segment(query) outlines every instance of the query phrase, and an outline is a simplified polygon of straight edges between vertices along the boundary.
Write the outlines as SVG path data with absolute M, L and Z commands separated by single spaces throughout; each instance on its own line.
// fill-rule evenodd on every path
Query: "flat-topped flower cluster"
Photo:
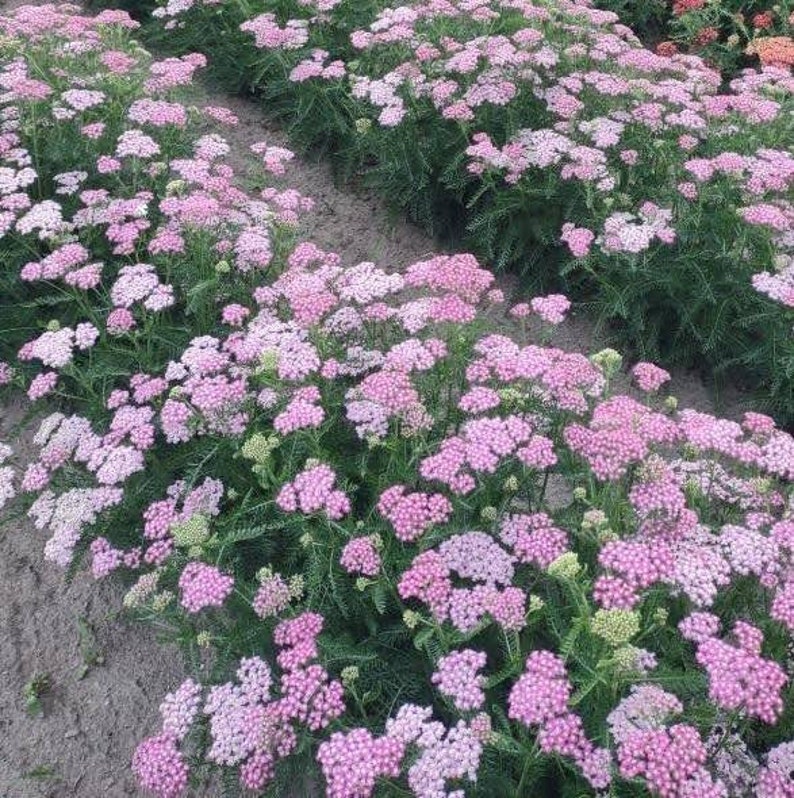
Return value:
M 36 454 L 18 476 L 8 447 L 0 448 L 0 503 L 18 490 L 45 542 L 46 558 L 65 567 L 85 558 L 97 579 L 114 573 L 127 581 L 124 606 L 174 633 L 204 667 L 163 699 L 161 728 L 138 746 L 131 764 L 142 789 L 161 798 L 178 798 L 217 768 L 222 781 L 259 794 L 282 795 L 301 770 L 308 789 L 337 798 L 588 794 L 778 798 L 794 793 L 791 636 L 794 631 L 794 438 L 760 412 L 733 421 L 676 405 L 665 369 L 644 361 L 631 370 L 637 389 L 621 383 L 621 355 L 610 349 L 589 356 L 548 344 L 548 334 L 571 309 L 558 293 L 511 303 L 472 254 L 438 254 L 398 272 L 368 262 L 351 265 L 296 235 L 295 224 L 312 203 L 286 187 L 254 197 L 240 189 L 219 124 L 235 123 L 226 109 L 186 107 L 180 91 L 204 60 L 195 56 L 156 62 L 130 39 L 130 18 L 116 12 L 85 18 L 75 8 L 43 6 L 0 17 L 2 67 L 3 284 L 14 307 L 3 307 L 3 381 L 25 386 L 32 400 L 58 402 L 36 431 Z M 289 152 L 264 144 L 253 149 L 263 172 L 288 176 Z M 663 236 L 668 220 L 645 210 Z

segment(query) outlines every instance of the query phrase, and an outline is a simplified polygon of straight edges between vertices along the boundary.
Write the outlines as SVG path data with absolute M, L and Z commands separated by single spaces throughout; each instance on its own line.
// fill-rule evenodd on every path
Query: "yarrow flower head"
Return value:
M 486 655 L 482 652 L 476 652 L 468 649 L 464 649 L 441 658 L 431 680 L 437 687 L 441 693 L 451 698 L 455 706 L 462 711 L 468 711 L 481 708 L 485 699 L 483 689 L 486 680 L 484 675 L 477 673 L 486 666 Z
M 295 480 L 283 486 L 276 499 L 277 506 L 285 512 L 299 511 L 306 514 L 322 511 L 330 518 L 334 520 L 344 517 L 350 510 L 350 503 L 343 491 L 333 488 L 336 478 L 334 472 L 328 465 L 320 464 L 311 466 L 307 464 L 307 468 L 298 475 Z
M 545 322 L 554 325 L 561 324 L 564 320 L 566 314 L 572 305 L 566 296 L 559 294 L 554 294 L 544 297 L 536 297 L 531 300 L 530 305 L 533 311 Z
M 159 798 L 177 798 L 182 795 L 187 787 L 189 771 L 187 763 L 176 745 L 176 738 L 168 733 L 164 733 L 145 740 L 139 744 L 133 756 L 132 769 L 142 787 L 150 791 Z
M 189 613 L 196 613 L 206 607 L 220 607 L 233 590 L 234 580 L 231 576 L 224 574 L 217 568 L 200 562 L 190 562 L 183 570 L 179 580 L 179 586 L 181 593 L 180 603 Z

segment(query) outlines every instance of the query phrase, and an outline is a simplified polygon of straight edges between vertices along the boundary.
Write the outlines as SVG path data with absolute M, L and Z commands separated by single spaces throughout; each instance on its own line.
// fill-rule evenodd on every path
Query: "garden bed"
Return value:
M 0 497 L 16 491 L 42 539 L 46 561 L 124 584 L 124 607 L 180 644 L 192 675 L 160 705 L 161 716 L 133 754 L 133 771 L 142 789 L 173 798 L 187 790 L 279 795 L 317 790 L 333 797 L 576 795 L 609 788 L 615 796 L 775 796 L 789 788 L 792 730 L 790 639 L 794 588 L 790 512 L 794 440 L 766 415 L 736 412 L 733 420 L 684 406 L 666 371 L 646 361 L 630 367 L 580 320 L 566 333 L 571 304 L 561 294 L 526 295 L 517 281 L 499 281 L 470 254 L 439 254 L 410 227 L 388 232 L 387 217 L 367 194 L 351 199 L 329 187 L 326 169 L 299 164 L 273 129 L 239 121 L 248 107 L 222 108 L 190 88 L 201 54 L 156 61 L 134 44 L 130 19 L 114 12 L 91 18 L 47 8 L 0 20 L 3 30 L 4 286 L 2 379 L 51 412 L 34 431 L 35 445 L 0 450 Z M 327 200 L 315 243 L 304 238 L 313 217 L 302 187 L 317 183 Z
M 397 207 L 448 244 L 477 253 L 492 270 L 514 269 L 532 291 L 565 290 L 615 327 L 639 356 L 690 366 L 761 389 L 758 398 L 785 422 L 794 406 L 791 389 L 792 363 L 789 252 L 791 161 L 785 147 L 791 136 L 791 78 L 786 65 L 734 75 L 729 85 L 696 56 L 653 56 L 609 13 L 588 9 L 584 3 L 482 3 L 480 17 L 454 3 L 427 14 L 410 9 L 391 19 L 388 2 L 322 4 L 229 2 L 164 4 L 151 31 L 154 38 L 178 53 L 198 49 L 209 54 L 215 74 L 230 88 L 255 93 L 269 113 L 286 119 L 295 145 L 331 150 L 341 175 L 358 174 Z

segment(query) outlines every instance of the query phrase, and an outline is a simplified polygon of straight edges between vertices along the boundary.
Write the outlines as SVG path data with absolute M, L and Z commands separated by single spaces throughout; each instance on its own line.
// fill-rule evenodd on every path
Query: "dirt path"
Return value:
M 373 192 L 335 185 L 331 168 L 325 161 L 310 157 L 296 159 L 287 165 L 286 184 L 314 200 L 314 211 L 306 215 L 302 233 L 322 248 L 340 254 L 346 266 L 372 260 L 385 268 L 399 269 L 438 251 L 434 241 L 417 227 L 390 213 L 381 199 Z M 220 131 L 231 147 L 230 161 L 241 179 L 261 177 L 261 162 L 250 151 L 250 145 L 261 141 L 291 149 L 287 134 L 267 118 L 256 101 L 233 96 L 200 84 L 197 88 L 198 104 L 219 104 L 227 107 L 239 117 L 239 123 L 234 127 L 227 127 Z
M 136 742 L 157 726 L 157 708 L 163 694 L 181 682 L 184 672 L 178 648 L 159 644 L 151 629 L 120 618 L 121 588 L 114 582 L 95 583 L 89 574 L 81 573 L 68 585 L 63 570 L 42 560 L 44 537 L 15 507 L 0 522 L 0 797 L 11 798 L 124 796 L 136 794 L 129 765 Z M 29 432 L 18 436 L 24 415 L 19 405 L 0 409 L 0 440 L 10 441 L 16 448 L 20 466 L 32 451 Z M 24 690 L 38 675 L 48 681 L 41 694 L 41 713 L 27 711 Z
M 136 742 L 157 728 L 157 707 L 163 695 L 181 681 L 184 673 L 178 649 L 158 643 L 151 629 L 133 624 L 119 616 L 121 588 L 112 581 L 97 584 L 84 573 L 67 585 L 60 570 L 42 560 L 43 538 L 24 518 L 7 517 L 0 519 L 0 798 L 95 798 L 136 794 L 128 764 Z M 321 247 L 339 253 L 347 265 L 370 259 L 384 267 L 398 269 L 435 251 L 434 242 L 414 226 L 393 218 L 381 201 L 371 193 L 336 188 L 328 164 L 297 159 L 289 166 L 289 184 L 315 200 L 315 211 L 306 218 L 305 234 Z M 256 177 L 256 160 L 249 152 L 250 144 L 262 140 L 288 147 L 286 136 L 269 122 L 256 104 L 218 92 L 198 91 L 197 104 L 227 105 L 241 118 L 238 127 L 221 131 L 235 151 L 234 166 L 242 176 Z M 563 325 L 554 343 L 563 348 L 590 351 L 602 345 L 589 318 L 576 313 L 569 324 Z M 683 405 L 711 411 L 715 404 L 698 376 L 676 373 L 672 389 Z M 18 435 L 22 413 L 18 407 L 0 408 L 0 439 L 11 443 L 24 461 L 29 434 Z M 32 716 L 26 711 L 23 689 L 36 674 L 45 674 L 50 682 L 42 697 L 43 716 Z M 741 410 L 737 395 L 730 395 L 721 403 L 720 412 L 733 417 Z M 0 14 L 23 2 L 0 2 Z M 503 284 L 508 291 L 516 291 L 517 283 L 506 278 Z M 85 660 L 100 658 L 83 674 Z M 215 796 L 214 788 L 205 788 L 199 795 Z

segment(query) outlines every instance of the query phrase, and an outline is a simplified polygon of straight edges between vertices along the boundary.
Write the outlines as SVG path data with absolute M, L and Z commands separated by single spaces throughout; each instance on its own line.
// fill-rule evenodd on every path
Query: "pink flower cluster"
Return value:
M 291 481 L 282 487 L 276 499 L 277 506 L 285 512 L 300 512 L 306 514 L 310 514 L 322 511 L 332 520 L 337 520 L 345 516 L 350 510 L 350 502 L 344 492 L 333 488 L 336 478 L 333 470 L 327 465 L 319 464 L 312 466 L 308 466 Z
M 644 778 L 653 794 L 665 798 L 683 798 L 696 795 L 703 798 L 728 798 L 727 790 L 721 781 L 714 781 L 706 768 L 707 751 L 696 729 L 686 724 L 677 724 L 667 728 L 631 731 L 618 747 L 618 757 L 621 776 L 625 778 Z
M 571 304 L 567 297 L 561 294 L 553 294 L 543 297 L 536 297 L 531 300 L 530 304 L 532 311 L 538 315 L 543 321 L 549 324 L 557 325 L 563 322 Z
M 153 266 L 148 264 L 136 264 L 122 267 L 118 272 L 118 276 L 111 289 L 111 299 L 117 308 L 129 309 L 133 304 L 139 302 L 148 310 L 159 311 L 169 307 L 174 304 L 174 291 L 171 285 L 161 283 Z
M 15 470 L 12 466 L 6 465 L 6 461 L 12 456 L 13 452 L 12 448 L 6 444 L 0 442 L 0 510 L 16 495 L 15 478 L 16 477 Z
M 651 452 L 654 445 L 675 443 L 679 438 L 680 433 L 676 423 L 668 417 L 652 410 L 625 396 L 617 396 L 605 401 L 595 408 L 588 428 L 578 424 L 569 425 L 563 433 L 568 446 L 583 457 L 600 480 L 614 480 L 623 475 L 631 464 L 640 462 Z
M 398 592 L 404 600 L 414 598 L 426 604 L 438 622 L 448 620 L 463 633 L 470 633 L 489 616 L 506 630 L 516 630 L 525 627 L 526 595 L 525 591 L 511 584 L 514 573 L 513 558 L 488 535 L 476 531 L 449 537 L 436 549 L 430 549 L 416 556 L 408 569 L 404 571 L 398 584 Z M 455 587 L 452 577 L 454 573 L 467 582 L 474 582 L 474 587 Z
M 408 784 L 416 798 L 434 798 L 447 793 L 447 781 L 458 783 L 464 778 L 475 783 L 483 748 L 483 740 L 490 731 L 490 720 L 486 714 L 477 715 L 469 724 L 462 720 L 448 729 L 440 722 L 431 720 L 432 709 L 411 704 L 404 704 L 386 724 L 386 736 L 400 741 L 404 746 L 414 748 L 417 755 L 408 772 Z
M 755 787 L 758 798 L 790 798 L 794 793 L 794 781 L 791 774 L 794 770 L 794 742 L 785 742 L 775 747 L 769 752 L 766 765 L 759 770 Z
M 253 599 L 252 607 L 257 616 L 263 619 L 280 615 L 289 605 L 291 598 L 289 586 L 282 576 L 276 573 L 263 579 Z
M 571 223 L 567 223 L 563 225 L 560 240 L 567 244 L 573 256 L 579 258 L 584 258 L 589 254 L 591 246 L 595 239 L 595 235 L 590 229 L 577 227 Z
M 251 19 L 241 25 L 240 30 L 253 34 L 255 39 L 255 46 L 259 48 L 293 50 L 302 47 L 308 40 L 308 35 L 305 23 L 294 20 L 289 21 L 283 28 L 278 25 L 275 15 L 271 13 L 265 13 Z
M 467 366 L 466 375 L 468 382 L 476 385 L 494 384 L 498 387 L 530 390 L 551 407 L 577 414 L 585 414 L 589 409 L 589 399 L 600 395 L 604 386 L 603 374 L 583 355 L 531 344 L 523 348 L 505 335 L 491 334 L 483 337 L 474 345 L 474 351 L 478 356 Z
M 672 579 L 675 563 L 670 547 L 660 542 L 648 542 L 629 540 L 620 540 L 607 542 L 601 549 L 598 559 L 601 566 L 610 573 L 598 577 L 594 586 L 594 599 L 607 609 L 629 609 L 635 606 L 640 600 L 639 592 L 648 588 L 654 584 Z
M 524 725 L 539 727 L 538 740 L 541 750 L 547 753 L 554 752 L 574 759 L 584 775 L 595 789 L 605 789 L 611 780 L 609 751 L 595 747 L 586 737 L 580 717 L 569 710 L 568 705 L 572 690 L 563 661 L 549 651 L 538 650 L 531 653 L 525 662 L 525 672 L 513 686 L 508 697 L 508 716 Z
M 137 747 L 132 760 L 132 770 L 142 788 L 150 791 L 159 798 L 178 798 L 187 788 L 189 769 L 184 757 L 177 745 L 177 740 L 170 734 L 164 733 L 146 739 Z
M 394 485 L 382 493 L 377 506 L 378 512 L 392 524 L 398 539 L 404 542 L 413 542 L 434 525 L 439 526 L 447 523 L 452 513 L 452 505 L 446 497 L 439 493 L 431 494 L 417 492 L 407 493 L 404 485 Z
M 532 424 L 517 415 L 512 415 L 505 418 L 487 418 L 475 419 L 465 422 L 460 433 L 443 440 L 438 452 L 425 458 L 420 465 L 420 473 L 425 480 L 444 482 L 455 494 L 464 495 L 471 492 L 477 484 L 474 474 L 482 473 L 491 474 L 495 472 L 503 459 L 519 453 L 519 449 L 530 442 L 532 435 Z
M 280 698 L 273 697 L 273 674 L 268 663 L 256 656 L 240 660 L 236 674 L 238 683 L 228 682 L 211 687 L 202 702 L 202 688 L 190 679 L 175 692 L 168 695 L 161 706 L 163 721 L 161 734 L 141 742 L 136 751 L 133 768 L 141 786 L 152 791 L 160 798 L 175 798 L 183 793 L 187 783 L 188 767 L 178 745 L 201 715 L 209 719 L 210 745 L 204 756 L 208 762 L 239 767 L 240 786 L 249 790 L 263 790 L 273 778 L 277 761 L 289 755 L 296 748 L 298 727 L 304 726 L 313 731 L 324 728 L 344 711 L 341 683 L 330 680 L 324 668 L 311 662 L 317 655 L 316 638 L 322 627 L 322 618 L 305 613 L 276 627 L 274 639 L 282 650 L 278 658 L 283 671 L 279 681 Z
M 381 557 L 371 537 L 358 537 L 351 540 L 344 546 L 340 559 L 340 564 L 349 574 L 359 574 L 370 577 L 377 576 L 381 569 Z
M 318 747 L 317 758 L 326 780 L 328 798 L 368 798 L 372 797 L 378 778 L 399 776 L 405 749 L 403 741 L 390 736 L 375 738 L 367 729 L 357 728 L 347 733 L 335 732 Z
M 779 664 L 761 656 L 762 634 L 760 629 L 738 620 L 732 630 L 738 646 L 716 637 L 717 627 L 712 627 L 694 637 L 697 646 L 696 661 L 707 671 L 709 678 L 709 697 L 718 706 L 729 711 L 740 711 L 751 717 L 755 717 L 769 724 L 775 723 L 783 709 L 782 689 L 788 682 L 788 677 Z M 693 637 L 693 632 L 687 628 L 688 636 Z
M 274 418 L 273 427 L 279 434 L 286 435 L 301 429 L 316 429 L 321 425 L 325 417 L 325 412 L 320 404 L 321 396 L 319 389 L 314 386 L 308 386 L 297 390 L 285 409 Z
M 640 362 L 633 367 L 632 373 L 640 389 L 648 394 L 659 390 L 662 385 L 670 380 L 670 373 L 652 363 L 644 362 Z
M 180 603 L 189 613 L 196 613 L 207 607 L 220 607 L 233 590 L 234 580 L 232 576 L 222 573 L 218 568 L 199 562 L 190 562 L 183 570 L 178 582 L 181 593 Z
M 500 537 L 503 543 L 510 547 L 517 561 L 521 563 L 530 563 L 544 570 L 555 560 L 567 551 L 569 547 L 568 535 L 554 524 L 551 518 L 543 512 L 533 514 L 514 514 L 505 516 L 500 525 Z
M 431 678 L 432 682 L 442 694 L 452 699 L 456 708 L 464 712 L 479 709 L 483 706 L 485 699 L 483 689 L 487 678 L 478 672 L 486 666 L 487 657 L 485 653 L 467 649 L 463 649 L 443 657 L 438 661 L 436 669 Z

